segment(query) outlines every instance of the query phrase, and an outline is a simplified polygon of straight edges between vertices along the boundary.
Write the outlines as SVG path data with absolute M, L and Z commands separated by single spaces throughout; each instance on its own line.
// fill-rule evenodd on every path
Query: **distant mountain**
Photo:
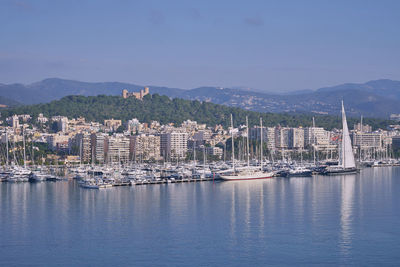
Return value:
M 203 101 L 243 108 L 243 109 L 264 112 L 284 112 L 330 114 L 338 114 L 340 110 L 340 101 L 344 99 L 346 110 L 350 116 L 356 116 L 363 115 L 369 117 L 382 117 L 386 118 L 393 113 L 400 113 L 400 81 L 382 79 L 360 84 L 351 83 L 330 87 L 322 88 L 314 91 L 310 90 L 295 91 L 290 93 L 280 94 L 264 93 L 245 88 L 198 87 L 190 90 L 174 88 L 149 86 L 151 95 L 155 93 L 173 98 L 180 98 Z M 45 103 L 69 95 L 82 95 L 86 96 L 105 95 L 120 95 L 122 90 L 138 91 L 145 86 L 115 82 L 92 83 L 52 78 L 28 85 L 16 84 L 0 85 L 0 95 L 25 104 Z
M 20 84 L 0 85 L 0 96 L 5 96 L 25 104 L 30 104 L 45 103 L 56 100 L 68 95 L 82 95 L 86 96 L 105 95 L 120 95 L 122 90 L 125 89 L 132 91 L 137 91 L 144 88 L 141 86 L 133 84 L 115 82 L 110 82 L 94 83 L 84 82 L 54 78 L 49 78 L 32 84 L 26 85 Z M 181 89 L 167 88 L 169 93 L 179 95 Z M 155 87 L 151 86 L 152 92 L 163 92 L 165 87 Z

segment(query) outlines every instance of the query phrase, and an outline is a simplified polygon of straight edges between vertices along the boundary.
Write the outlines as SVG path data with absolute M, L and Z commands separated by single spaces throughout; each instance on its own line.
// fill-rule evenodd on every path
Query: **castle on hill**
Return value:
M 141 92 L 130 92 L 127 90 L 126 89 L 122 90 L 122 97 L 125 99 L 131 97 L 135 97 L 137 99 L 142 100 L 145 95 L 149 94 L 149 89 L 150 88 L 146 87 L 143 89 L 139 91 Z

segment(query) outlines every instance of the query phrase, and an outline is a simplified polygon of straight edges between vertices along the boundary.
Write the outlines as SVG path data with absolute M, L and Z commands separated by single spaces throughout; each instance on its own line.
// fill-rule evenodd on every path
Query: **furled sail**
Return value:
M 348 128 L 347 122 L 343 101 L 342 102 L 342 121 L 343 125 L 342 134 L 342 141 L 340 154 L 340 165 L 344 168 L 355 168 L 355 161 L 352 146 Z

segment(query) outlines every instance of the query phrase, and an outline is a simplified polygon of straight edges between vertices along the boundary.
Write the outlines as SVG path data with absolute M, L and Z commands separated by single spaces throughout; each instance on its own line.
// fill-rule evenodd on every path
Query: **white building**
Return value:
M 357 146 L 359 147 L 361 145 L 363 149 L 368 148 L 376 148 L 378 149 L 382 147 L 383 142 L 382 134 L 378 133 L 354 133 L 353 131 L 352 136 L 352 144 L 353 146 Z
M 309 128 L 304 128 L 304 143 L 305 147 L 310 147 L 314 144 L 321 147 L 325 147 L 329 146 L 330 142 L 330 132 L 329 132 L 325 130 L 321 127 L 307 127 Z
M 141 129 L 141 125 L 138 119 L 134 118 L 135 119 L 128 120 L 127 125 L 127 129 L 129 132 L 133 132 L 135 133 L 136 131 L 140 131 Z
M 95 133 L 91 135 L 91 142 L 93 147 L 93 151 L 95 158 L 96 162 L 101 163 L 106 163 L 106 156 L 108 148 L 108 134 L 102 133 Z
M 160 136 L 152 135 L 148 135 L 143 134 L 139 135 L 131 136 L 130 141 L 131 139 L 130 151 L 131 157 L 136 160 L 142 159 L 143 160 L 151 160 L 149 159 L 159 160 L 161 159 L 160 146 Z
M 44 124 L 44 123 L 48 122 L 48 118 L 47 117 L 43 117 L 45 116 L 41 113 L 39 114 L 37 119 L 38 123 Z
M 277 126 L 275 129 L 275 147 L 278 149 L 286 149 L 290 147 L 289 144 L 289 142 L 290 128 Z
M 304 129 L 302 128 L 291 128 L 289 132 L 289 148 L 294 149 L 303 149 L 304 147 Z
M 108 140 L 108 147 L 107 156 L 108 162 L 128 162 L 129 160 L 130 144 L 130 139 L 122 135 L 114 135 L 116 136 L 109 137 Z
M 173 158 L 186 158 L 187 148 L 188 134 L 185 132 L 170 132 L 168 133 L 162 133 L 161 136 L 161 154 L 164 158 L 168 159 Z

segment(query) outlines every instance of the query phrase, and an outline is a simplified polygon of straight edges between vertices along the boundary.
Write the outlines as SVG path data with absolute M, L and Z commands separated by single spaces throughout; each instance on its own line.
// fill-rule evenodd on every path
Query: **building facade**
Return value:
M 187 148 L 188 134 L 184 132 L 171 132 L 167 133 L 162 133 L 161 136 L 161 154 L 165 159 L 186 158 Z

